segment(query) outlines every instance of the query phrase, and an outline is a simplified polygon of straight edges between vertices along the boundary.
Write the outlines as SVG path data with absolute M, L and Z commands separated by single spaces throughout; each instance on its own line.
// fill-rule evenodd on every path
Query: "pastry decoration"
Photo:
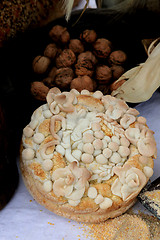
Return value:
M 147 127 L 145 118 L 140 116 L 137 110 L 129 107 L 124 101 L 108 95 L 103 95 L 101 91 L 91 92 L 83 89 L 80 93 L 74 89 L 69 92 L 62 92 L 57 88 L 53 88 L 49 90 L 47 97 L 47 103 L 36 109 L 31 118 L 30 123 L 23 129 L 21 163 L 21 170 L 27 187 L 36 200 L 50 210 L 59 215 L 79 221 L 90 222 L 99 222 L 120 215 L 135 203 L 136 196 L 146 184 L 153 173 L 153 158 L 156 158 L 156 143 L 154 137 L 154 132 Z

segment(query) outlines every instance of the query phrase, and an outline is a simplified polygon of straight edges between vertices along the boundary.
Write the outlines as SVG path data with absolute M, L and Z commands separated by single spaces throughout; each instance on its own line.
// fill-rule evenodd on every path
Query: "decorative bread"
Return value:
M 156 156 L 156 143 L 153 135 L 153 131 L 148 128 L 145 117 L 139 116 L 138 110 L 129 107 L 125 102 L 109 95 L 104 95 L 99 91 L 92 93 L 84 89 L 81 93 L 74 89 L 69 92 L 62 92 L 57 88 L 53 88 L 48 92 L 47 99 L 47 103 L 39 107 L 33 114 L 30 122 L 23 130 L 22 144 L 20 165 L 22 174 L 27 188 L 35 200 L 51 211 L 61 216 L 78 221 L 87 222 L 93 222 L 97 223 L 120 215 L 132 206 L 136 201 L 136 197 L 141 190 L 146 184 L 153 173 L 153 160 Z

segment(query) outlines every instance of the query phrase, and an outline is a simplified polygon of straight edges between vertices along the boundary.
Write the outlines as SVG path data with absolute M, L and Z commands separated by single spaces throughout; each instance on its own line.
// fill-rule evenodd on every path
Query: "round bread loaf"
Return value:
M 141 190 L 146 184 L 153 173 L 153 168 L 154 164 L 153 160 L 156 156 L 156 143 L 153 134 L 155 133 L 146 126 L 146 119 L 142 117 L 136 109 L 131 108 L 123 101 L 108 95 L 104 95 L 99 91 L 92 93 L 86 90 L 81 91 L 81 93 L 74 89 L 69 92 L 62 92 L 57 88 L 53 88 L 49 90 L 47 97 L 47 103 L 35 110 L 28 125 L 24 128 L 22 140 L 20 165 L 23 178 L 27 188 L 35 200 L 51 211 L 61 216 L 78 221 L 97 223 L 120 215 L 132 206 L 136 201 L 136 197 Z

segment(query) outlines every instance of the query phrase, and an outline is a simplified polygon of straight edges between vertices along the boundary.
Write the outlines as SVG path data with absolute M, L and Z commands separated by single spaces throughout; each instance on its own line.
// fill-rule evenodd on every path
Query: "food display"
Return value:
M 127 61 L 127 54 L 123 51 L 121 49 L 117 49 L 111 41 L 103 37 L 98 35 L 95 30 L 91 29 L 86 29 L 79 33 L 79 37 L 75 38 L 70 35 L 72 35 L 66 27 L 59 25 L 54 25 L 50 30 L 48 34 L 50 38 L 49 43 L 45 47 L 40 54 L 33 59 L 32 67 L 35 74 L 31 85 L 38 81 L 42 82 L 49 88 L 55 86 L 59 88 L 63 91 L 68 91 L 73 88 L 74 88 L 80 91 L 84 89 L 91 91 L 99 90 L 106 94 L 110 93 L 113 88 L 112 85 L 125 71 L 125 65 Z M 43 97 L 35 95 L 35 91 L 34 93 L 31 86 L 31 92 L 33 96 L 37 99 L 44 99 Z M 91 84 L 84 84 L 87 78 L 87 83 L 89 82 Z
M 61 92 L 60 88 L 54 87 L 49 90 L 46 98 L 47 102 L 35 110 L 31 117 L 31 120 L 23 130 L 20 165 L 24 182 L 27 188 L 36 201 L 58 215 L 78 221 L 99 223 L 109 218 L 113 218 L 122 214 L 128 210 L 136 201 L 137 196 L 153 174 L 154 158 L 156 158 L 156 143 L 154 137 L 154 132 L 148 128 L 145 118 L 139 115 L 137 110 L 128 106 L 124 101 L 116 98 L 109 95 L 105 95 L 100 91 L 91 92 L 87 90 L 78 91 L 74 88 L 69 91 Z

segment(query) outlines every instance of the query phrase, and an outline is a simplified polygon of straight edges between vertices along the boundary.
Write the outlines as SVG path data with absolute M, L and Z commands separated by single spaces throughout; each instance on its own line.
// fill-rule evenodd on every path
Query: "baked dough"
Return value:
M 137 110 L 129 107 L 125 102 L 109 95 L 104 95 L 99 91 L 92 93 L 84 89 L 81 93 L 74 89 L 69 92 L 62 92 L 57 88 L 53 88 L 48 92 L 47 99 L 47 103 L 35 110 L 28 125 L 24 128 L 22 139 L 20 165 L 23 178 L 27 188 L 36 201 L 58 215 L 78 221 L 97 223 L 104 221 L 109 218 L 113 218 L 122 214 L 136 202 L 136 197 L 152 175 L 154 163 L 153 160 L 156 156 L 156 143 L 154 137 L 154 132 L 147 127 L 145 118 L 139 115 Z

